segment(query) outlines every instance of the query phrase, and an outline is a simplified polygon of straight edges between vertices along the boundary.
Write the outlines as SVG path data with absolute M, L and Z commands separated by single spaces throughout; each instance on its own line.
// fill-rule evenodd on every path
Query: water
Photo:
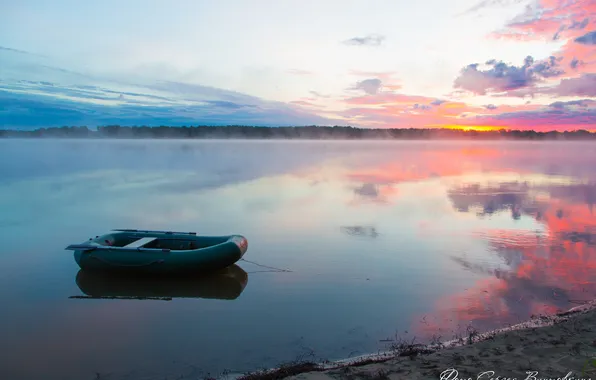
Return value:
M 0 302 L 0 379 L 93 379 L 100 375 L 110 379 L 198 377 L 223 371 L 242 372 L 273 366 L 299 357 L 332 360 L 385 350 L 395 337 L 423 342 L 437 335 L 448 340 L 470 327 L 483 331 L 519 322 L 535 314 L 561 311 L 595 297 L 596 267 L 596 145 L 590 143 L 520 142 L 321 142 L 0 140 Z M 247 260 L 292 272 L 273 271 L 241 260 L 232 277 L 200 280 L 193 284 L 115 283 L 81 274 L 66 246 L 114 228 L 138 228 L 195 231 L 201 234 L 241 234 L 249 238 Z M 84 298 L 89 291 L 121 299 Z

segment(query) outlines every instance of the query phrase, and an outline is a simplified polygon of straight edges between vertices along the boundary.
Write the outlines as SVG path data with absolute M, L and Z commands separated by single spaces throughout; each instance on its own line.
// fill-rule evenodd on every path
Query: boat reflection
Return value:
M 205 275 L 173 277 L 134 277 L 79 270 L 76 276 L 76 283 L 85 296 L 72 296 L 68 298 L 81 299 L 137 299 L 170 300 L 174 298 L 197 298 L 231 300 L 238 298 L 245 288 L 248 281 L 248 273 L 235 264 L 216 273 Z

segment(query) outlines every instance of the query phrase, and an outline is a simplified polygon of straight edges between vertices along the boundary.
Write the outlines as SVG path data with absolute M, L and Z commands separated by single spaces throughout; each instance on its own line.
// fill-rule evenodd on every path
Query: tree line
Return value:
M 33 130 L 0 130 L 0 138 L 130 138 L 173 139 L 347 139 L 351 140 L 366 139 L 511 139 L 538 140 L 577 140 L 596 139 L 596 133 L 585 130 L 566 131 L 562 132 L 556 131 L 541 132 L 532 130 L 513 130 L 503 129 L 491 131 L 481 131 L 453 129 L 442 129 L 402 128 L 380 129 L 357 128 L 349 126 L 308 126 L 286 127 L 268 127 L 235 125 L 219 126 L 161 126 L 157 127 L 108 125 L 98 127 L 96 131 L 84 126 L 69 126 L 37 129 Z

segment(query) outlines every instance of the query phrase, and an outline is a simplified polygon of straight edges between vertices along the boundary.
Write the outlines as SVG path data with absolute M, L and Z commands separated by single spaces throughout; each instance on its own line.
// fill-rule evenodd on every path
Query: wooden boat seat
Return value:
M 157 239 L 158 238 L 152 237 L 145 237 L 134 241 L 123 247 L 126 248 L 138 248 L 142 247 L 147 244 Z

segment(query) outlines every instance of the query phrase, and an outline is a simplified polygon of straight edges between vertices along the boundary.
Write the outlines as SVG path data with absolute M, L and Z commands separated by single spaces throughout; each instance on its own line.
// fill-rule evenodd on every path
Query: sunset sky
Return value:
M 22 0 L 18 1 L 0 0 L 0 128 L 32 128 L 71 125 L 208 125 L 225 124 L 260 125 L 350 125 L 360 127 L 398 128 L 461 127 L 551 130 L 596 129 L 596 0 L 427 0 L 413 1 L 289 0 L 247 0 L 225 1 L 197 0 L 104 0 L 100 2 Z

